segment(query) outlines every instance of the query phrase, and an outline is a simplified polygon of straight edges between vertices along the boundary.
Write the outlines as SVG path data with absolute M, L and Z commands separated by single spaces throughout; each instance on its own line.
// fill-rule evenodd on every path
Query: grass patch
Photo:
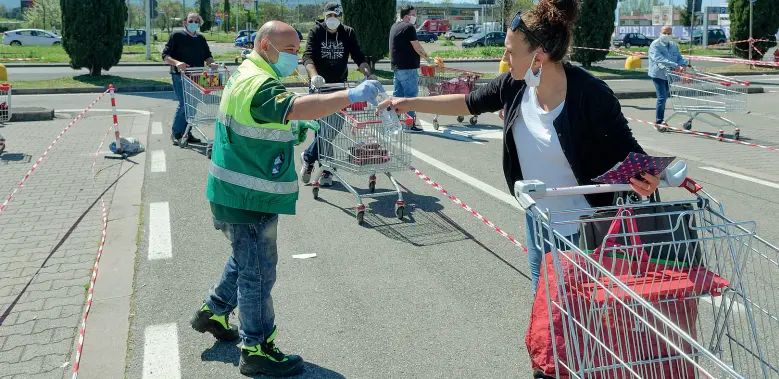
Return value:
M 86 75 L 81 75 L 73 77 L 43 80 L 23 81 L 17 81 L 13 82 L 14 88 L 73 88 L 106 87 L 111 84 L 118 88 L 136 86 L 150 86 L 171 85 L 171 77 L 162 78 L 144 79 L 129 78 L 109 75 L 94 77 Z
M 504 47 L 491 46 L 487 47 L 481 47 L 465 49 L 458 49 L 442 50 L 431 53 L 431 56 L 445 58 L 486 58 L 501 57 L 505 51 Z
M 593 66 L 585 69 L 596 76 L 600 77 L 605 76 L 615 76 L 613 75 L 628 77 L 646 77 L 647 73 L 647 69 L 642 69 L 630 70 L 607 68 L 599 66 Z
M 232 32 L 224 33 L 226 32 L 213 30 L 208 32 L 202 33 L 205 37 L 207 41 L 211 42 L 226 43 L 234 43 L 236 33 Z M 161 32 L 157 32 L 159 42 L 164 43 L 168 41 L 170 34 L 166 31 Z M 174 33 L 177 31 L 174 29 Z M 184 28 L 179 28 L 182 30 Z
M 441 43 L 442 46 L 455 46 L 455 43 L 452 41 L 450 41 L 446 40 Z
M 36 58 L 41 63 L 66 63 L 70 62 L 69 56 L 61 46 L 12 46 L 0 45 L 0 58 Z M 144 45 L 125 45 L 123 48 L 123 55 L 120 62 L 160 62 L 162 61 L 158 43 L 150 46 L 151 52 L 151 59 L 147 60 L 145 55 L 146 51 Z M 223 53 L 214 55 L 214 59 L 221 62 L 232 62 L 241 52 L 237 50 L 233 53 Z
M 743 64 L 733 64 L 725 66 L 708 68 L 704 71 L 715 73 L 731 72 L 738 73 L 742 72 L 747 73 L 762 72 L 768 74 L 779 74 L 779 68 L 775 67 L 763 66 L 759 66 L 751 67 L 747 65 Z
M 730 48 L 713 48 L 695 47 L 691 50 L 689 49 L 689 45 L 679 45 L 682 54 L 691 55 L 714 56 L 728 56 L 732 55 Z M 648 53 L 648 47 L 632 47 L 628 49 L 623 47 L 619 50 L 634 52 Z M 610 52 L 608 55 L 611 56 L 622 56 L 622 55 Z

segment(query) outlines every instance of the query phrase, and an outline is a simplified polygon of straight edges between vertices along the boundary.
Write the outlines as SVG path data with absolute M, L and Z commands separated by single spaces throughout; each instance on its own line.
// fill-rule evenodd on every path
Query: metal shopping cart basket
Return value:
M 213 146 L 213 141 L 201 130 L 200 125 L 214 125 L 218 115 L 221 96 L 230 75 L 226 65 L 218 69 L 202 68 L 190 68 L 181 73 L 187 127 L 181 139 L 177 141 L 179 146 L 183 148 L 188 146 L 188 137 L 192 129 L 196 130 L 204 139 L 206 146 L 206 155 L 210 160 Z
M 715 74 L 692 70 L 685 72 L 676 72 L 668 69 L 667 75 L 670 88 L 670 99 L 674 112 L 666 119 L 666 123 L 677 115 L 686 115 L 690 118 L 682 125 L 685 130 L 691 130 L 693 119 L 698 119 L 718 129 L 717 137 L 722 139 L 723 133 L 718 124 L 699 116 L 708 115 L 729 125 L 734 127 L 733 139 L 740 140 L 740 129 L 736 123 L 719 115 L 719 113 L 740 112 L 745 112 L 747 107 L 747 94 L 750 83 Z M 666 127 L 656 126 L 657 130 L 661 132 L 667 131 Z
M 583 209 L 554 212 L 538 208 L 536 200 L 554 196 L 567 196 L 631 190 L 628 185 L 597 185 L 562 188 L 547 188 L 537 180 L 516 182 L 515 195 L 524 209 L 531 212 L 535 234 L 532 242 L 539 246 L 548 245 L 526 340 L 534 368 L 545 377 L 572 378 L 779 378 L 779 249 L 756 235 L 754 222 L 737 222 L 725 217 L 722 206 L 691 180 L 685 179 L 680 185 L 696 195 L 693 199 L 667 202 L 626 201 L 615 207 Z M 583 230 L 591 223 L 601 223 L 609 228 L 597 247 L 573 242 L 559 232 L 571 224 Z M 686 178 L 686 167 L 680 162 L 668 170 L 677 170 L 673 178 Z M 678 181 L 668 180 L 662 186 L 679 186 Z M 646 228 L 649 219 L 662 228 Z M 610 216 L 596 219 L 597 214 Z
M 422 96 L 433 96 L 453 94 L 467 94 L 476 90 L 476 83 L 484 74 L 469 71 L 456 69 L 435 65 L 422 65 L 420 68 L 420 74 L 419 85 Z M 438 119 L 438 115 L 435 115 L 433 122 L 434 129 L 438 130 L 440 126 Z M 478 117 L 474 115 L 470 117 L 469 123 L 474 126 L 478 121 Z M 457 116 L 458 122 L 463 122 L 465 117 L 463 116 Z
M 376 107 L 363 102 L 353 104 L 341 111 L 320 120 L 320 129 L 318 135 L 319 160 L 321 165 L 332 173 L 357 200 L 357 210 L 356 217 L 359 224 L 363 223 L 366 207 L 361 199 L 393 195 L 397 195 L 395 214 L 401 220 L 406 213 L 405 206 L 400 186 L 392 175 L 392 171 L 405 171 L 411 165 L 411 154 L 408 147 L 409 139 L 402 122 L 410 121 L 410 118 L 402 117 L 402 121 L 389 121 L 392 117 L 384 118 L 378 113 Z M 349 173 L 369 176 L 368 185 L 370 194 L 359 194 L 339 173 Z M 385 173 L 394 187 L 394 191 L 376 192 L 376 175 L 379 171 Z M 319 198 L 320 184 L 318 179 L 312 183 L 314 199 Z
M 12 116 L 12 108 L 11 104 L 12 96 L 12 85 L 7 83 L 3 84 L 0 84 L 0 123 L 4 123 L 9 122 Z

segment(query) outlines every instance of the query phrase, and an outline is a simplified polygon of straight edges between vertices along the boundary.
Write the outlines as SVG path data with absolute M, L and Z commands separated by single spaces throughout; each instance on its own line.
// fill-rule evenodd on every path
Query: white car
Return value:
M 458 29 L 449 31 L 445 34 L 445 38 L 448 40 L 463 39 L 469 38 L 473 33 L 469 32 L 471 31 L 467 29 Z
M 62 37 L 51 32 L 37 29 L 17 29 L 19 30 L 8 31 L 3 34 L 3 45 L 20 46 L 52 46 L 61 45 L 62 41 Z

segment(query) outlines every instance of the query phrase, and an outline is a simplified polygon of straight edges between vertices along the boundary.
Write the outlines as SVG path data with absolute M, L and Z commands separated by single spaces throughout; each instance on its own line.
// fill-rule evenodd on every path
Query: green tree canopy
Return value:
M 124 28 L 128 15 L 127 3 L 123 0 L 59 0 L 62 11 L 62 27 L 63 46 L 70 58 L 70 66 L 75 69 L 87 68 L 92 76 L 100 76 L 102 70 L 108 70 L 117 64 L 121 58 L 123 47 Z
M 611 44 L 611 36 L 614 31 L 615 15 L 617 0 L 582 0 L 581 11 L 579 19 L 574 28 L 574 46 L 609 49 Z M 581 49 L 574 49 L 571 59 L 582 64 L 585 67 L 590 67 L 593 62 L 597 62 L 605 59 L 607 52 Z

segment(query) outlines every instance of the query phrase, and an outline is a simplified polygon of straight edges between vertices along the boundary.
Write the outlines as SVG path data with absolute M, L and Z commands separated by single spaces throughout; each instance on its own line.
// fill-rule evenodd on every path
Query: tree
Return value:
M 694 26 L 698 26 L 702 25 L 703 19 L 700 17 L 690 13 L 686 8 L 680 7 L 676 7 L 680 15 L 680 22 L 682 26 L 687 26 L 688 28 L 691 24 Z M 695 17 L 694 24 L 692 24 L 692 17 Z
M 129 4 L 128 28 L 141 27 L 145 27 L 145 22 L 146 16 L 144 10 L 141 6 L 133 4 Z
M 88 68 L 90 76 L 100 76 L 102 70 L 108 70 L 119 62 L 122 56 L 124 31 L 124 26 L 128 16 L 128 9 L 125 0 L 60 0 L 62 11 L 62 27 L 63 46 L 70 58 L 70 66 L 74 69 Z
M 214 16 L 211 7 L 211 0 L 201 0 L 199 6 L 199 12 L 198 12 L 203 19 L 203 23 L 200 28 L 202 32 L 208 32 L 211 28 L 213 24 L 213 18 Z
M 758 39 L 767 39 L 771 42 L 757 42 L 753 44 L 760 52 L 752 50 L 752 58 L 756 60 L 761 60 L 765 52 L 776 45 L 776 32 L 779 28 L 779 4 L 775 1 L 758 1 L 753 4 L 753 38 Z M 748 40 L 750 36 L 749 33 L 749 17 L 750 13 L 749 0 L 730 0 L 728 7 L 731 22 L 730 33 L 730 37 L 732 41 Z M 749 42 L 735 44 L 735 54 L 743 58 L 749 58 Z
M 372 68 L 376 61 L 387 56 L 389 48 L 388 45 L 388 38 L 390 30 L 395 21 L 396 15 L 396 0 L 372 0 L 370 7 L 365 6 L 364 0 L 342 0 L 341 2 L 344 13 L 343 19 L 345 24 L 354 28 L 356 32 L 358 40 L 363 51 L 366 55 L 372 57 L 370 64 Z
M 498 13 L 496 17 L 501 17 L 504 23 L 504 30 L 508 30 L 513 18 L 517 11 L 524 11 L 533 8 L 533 0 L 497 0 L 495 5 L 498 9 Z
M 229 32 L 230 28 L 230 20 L 231 22 L 230 13 L 230 0 L 224 0 L 223 11 L 222 23 L 223 29 L 225 32 Z
M 580 17 L 574 28 L 574 46 L 609 49 L 611 42 L 611 37 L 614 30 L 615 12 L 617 0 L 582 0 Z M 580 49 L 574 49 L 571 59 L 580 63 L 585 67 L 591 67 L 593 62 L 604 60 L 608 52 Z
M 158 11 L 161 15 L 156 19 L 157 25 L 160 29 L 167 29 L 168 32 L 171 32 L 171 28 L 175 26 L 180 26 L 180 23 L 171 20 L 182 16 L 184 12 L 183 4 L 181 2 L 173 0 L 158 0 Z
M 29 8 L 24 11 L 24 18 L 26 22 L 33 24 L 33 25 L 42 29 L 48 29 L 55 28 L 59 30 L 62 29 L 62 15 L 59 0 L 37 0 L 32 7 Z

